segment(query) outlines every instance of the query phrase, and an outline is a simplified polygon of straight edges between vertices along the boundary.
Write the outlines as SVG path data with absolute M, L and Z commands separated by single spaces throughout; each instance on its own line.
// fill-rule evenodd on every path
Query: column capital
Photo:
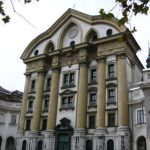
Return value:
M 82 67 L 86 67 L 90 64 L 89 63 L 88 61 L 83 61 L 85 62 L 79 62 L 79 66 Z
M 102 57 L 97 57 L 96 59 L 98 63 L 106 63 L 106 56 L 100 56 Z
M 126 57 L 126 55 L 123 51 L 122 53 L 118 53 L 116 54 L 117 60 L 120 59 L 125 59 Z
M 27 76 L 31 76 L 31 72 L 25 72 L 24 75 Z

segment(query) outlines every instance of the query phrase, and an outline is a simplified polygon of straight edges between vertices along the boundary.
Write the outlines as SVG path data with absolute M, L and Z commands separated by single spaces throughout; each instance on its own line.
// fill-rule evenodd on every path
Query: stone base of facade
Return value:
M 86 142 L 85 129 L 76 129 L 74 135 L 72 137 L 72 145 L 71 143 L 72 147 L 71 145 L 71 150 L 85 150 L 86 144 Z
M 52 130 L 47 130 L 44 134 L 44 150 L 54 150 L 55 148 L 55 140 L 54 131 Z
M 115 128 L 96 128 L 93 135 L 87 135 L 85 129 L 76 129 L 74 133 L 71 138 L 71 148 L 68 150 L 85 150 L 88 148 L 87 147 L 91 146 L 90 150 L 109 150 L 109 142 L 113 142 L 113 144 L 114 150 L 131 150 L 131 133 L 128 127 L 121 127 Z M 23 135 L 23 133 L 22 132 L 18 133 L 17 142 L 17 150 L 22 150 L 22 144 L 25 139 L 27 143 L 27 147 L 26 150 L 36 150 L 39 141 L 42 141 L 42 144 L 43 150 L 55 150 L 56 146 L 56 139 L 54 133 L 54 131 L 48 130 L 41 135 L 37 132 L 32 131 Z
M 118 127 L 117 129 L 116 138 L 117 136 L 116 145 L 116 150 L 131 150 L 131 133 L 128 127 L 122 126 L 123 127 Z

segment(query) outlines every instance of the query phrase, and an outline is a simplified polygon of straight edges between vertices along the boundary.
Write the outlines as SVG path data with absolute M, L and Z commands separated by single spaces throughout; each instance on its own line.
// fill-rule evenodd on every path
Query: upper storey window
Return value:
M 66 72 L 68 73 L 64 73 L 63 76 L 63 87 L 61 88 L 70 88 L 75 86 L 75 72 Z
M 39 54 L 39 50 L 35 50 L 34 52 L 34 56 L 37 56 Z
M 114 79 L 115 77 L 115 68 L 114 64 L 108 64 L 108 79 Z
M 35 90 L 36 80 L 34 79 L 32 80 L 31 81 L 31 92 L 34 92 Z

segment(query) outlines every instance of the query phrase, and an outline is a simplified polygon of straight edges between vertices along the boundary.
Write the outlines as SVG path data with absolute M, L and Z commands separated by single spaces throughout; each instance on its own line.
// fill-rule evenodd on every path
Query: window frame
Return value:
M 31 130 L 31 122 L 32 121 L 31 118 L 26 118 L 25 129 L 26 131 L 30 131 Z M 30 121 L 28 122 L 28 121 Z M 28 123 L 29 123 L 29 124 Z
M 69 72 L 64 72 L 63 74 L 63 78 L 62 82 L 63 80 L 62 84 L 62 88 L 68 88 L 75 87 L 75 74 L 76 76 L 75 71 L 71 71 Z
M 90 69 L 90 82 L 92 83 L 96 83 L 97 81 L 97 69 L 98 68 L 94 67 Z
M 115 63 L 113 61 L 112 63 L 108 63 L 107 66 L 107 78 L 108 80 L 112 80 L 115 79 L 116 74 Z M 112 68 L 113 65 L 113 70 Z
M 34 78 L 35 79 L 31 79 L 30 92 L 35 92 L 36 84 L 36 79 Z
M 91 108 L 92 107 L 96 107 L 97 105 L 97 92 L 95 91 L 91 92 L 89 94 L 89 107 Z M 93 99 L 93 95 L 95 98 L 96 99 Z
M 113 104 L 113 105 L 116 105 L 116 88 L 115 87 L 109 87 L 109 88 L 107 88 L 107 105 L 112 105 Z M 113 92 L 113 94 L 112 93 Z M 114 95 L 112 96 L 112 95 Z
M 141 124 L 145 123 L 145 110 L 141 108 L 139 109 L 137 109 L 136 112 L 136 122 L 137 124 Z M 139 112 L 139 113 L 138 114 L 138 112 Z
M 108 112 L 107 115 L 107 127 L 116 127 L 116 113 L 114 112 Z M 114 119 L 112 124 L 112 119 L 111 117 L 110 119 L 110 115 L 113 115 L 114 118 L 113 119 Z
M 47 120 L 48 122 L 47 118 L 42 118 L 41 127 L 41 131 L 43 131 L 47 130 Z M 44 125 L 44 123 L 45 123 L 45 124 Z
M 88 127 L 89 129 L 95 129 L 96 128 L 96 115 L 95 114 L 92 114 L 88 116 Z M 92 118 L 93 117 L 93 118 Z M 92 120 L 93 119 L 93 120 Z
M 62 95 L 62 97 L 61 97 L 60 110 L 68 110 L 68 109 L 72 109 L 73 110 L 74 109 L 74 95 L 70 94 L 69 95 Z M 63 102 L 64 100 L 67 101 L 63 104 Z M 70 99 L 71 98 L 71 99 Z M 71 101 L 70 100 L 71 100 Z M 69 101 L 70 101 L 70 102 Z M 71 103 L 70 103 L 71 102 Z

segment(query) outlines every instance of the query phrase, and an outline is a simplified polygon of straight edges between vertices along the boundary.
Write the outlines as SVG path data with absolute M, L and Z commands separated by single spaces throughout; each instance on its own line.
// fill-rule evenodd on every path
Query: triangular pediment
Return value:
M 60 95 L 64 95 L 75 94 L 76 92 L 77 91 L 68 90 L 68 89 L 60 93 Z

